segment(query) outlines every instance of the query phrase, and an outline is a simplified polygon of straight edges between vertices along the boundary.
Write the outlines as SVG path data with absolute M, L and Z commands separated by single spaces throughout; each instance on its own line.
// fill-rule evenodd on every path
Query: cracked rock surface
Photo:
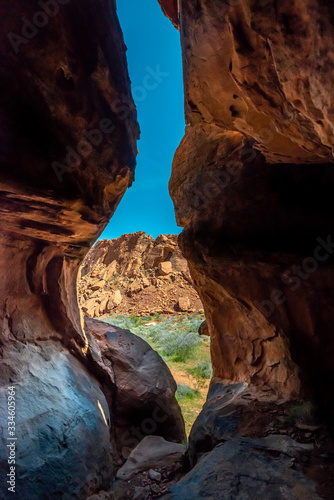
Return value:
M 284 398 L 300 395 L 316 399 L 328 415 L 333 413 L 334 343 L 331 328 L 334 319 L 332 194 L 334 186 L 333 162 L 334 126 L 332 82 L 334 75 L 334 65 L 332 60 L 334 12 L 331 1 L 225 0 L 221 2 L 182 0 L 179 4 L 179 25 L 183 55 L 186 126 L 185 135 L 174 157 L 170 187 L 178 224 L 184 228 L 179 242 L 204 307 L 211 344 L 214 376 L 234 382 L 246 382 Z M 161 0 L 165 13 L 175 19 L 177 8 L 171 10 L 169 2 Z

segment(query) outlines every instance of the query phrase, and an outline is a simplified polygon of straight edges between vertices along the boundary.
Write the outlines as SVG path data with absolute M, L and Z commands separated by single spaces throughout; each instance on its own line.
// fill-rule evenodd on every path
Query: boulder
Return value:
M 169 442 L 159 436 L 147 436 L 141 441 L 131 453 L 123 466 L 117 471 L 116 478 L 124 480 L 129 480 L 134 475 L 141 471 L 159 467 L 166 466 L 176 463 L 182 465 L 185 458 L 186 447 L 182 444 Z M 154 480 L 158 477 L 155 475 Z
M 96 300 L 96 298 L 89 298 L 85 303 L 85 304 L 82 308 L 85 315 L 92 318 L 97 317 L 100 315 L 100 305 Z
M 217 446 L 209 453 L 204 456 L 198 464 L 175 485 L 171 487 L 168 494 L 162 497 L 163 500 L 182 500 L 186 499 L 199 500 L 205 498 L 225 500 L 236 498 L 246 500 L 257 500 L 261 498 L 268 500 L 320 500 L 321 496 L 317 495 L 315 483 L 300 470 L 296 470 L 292 467 L 291 454 L 286 451 L 285 444 L 285 437 L 279 436 L 275 444 L 270 443 L 264 439 L 253 440 L 248 438 L 235 438 Z
M 167 276 L 173 271 L 172 264 L 170 261 L 164 261 L 166 262 L 161 262 L 159 265 L 159 274 L 163 276 Z
M 168 367 L 156 351 L 151 348 L 144 340 L 128 331 L 111 325 L 112 318 L 108 319 L 108 323 L 85 318 L 86 334 L 92 336 L 91 348 L 94 352 L 93 356 L 100 368 L 109 373 L 112 366 L 112 374 L 115 391 L 112 404 L 114 409 L 113 424 L 116 431 L 118 447 L 124 458 L 127 458 L 132 449 L 147 436 L 154 435 L 162 436 L 170 441 L 181 443 L 185 438 L 185 426 L 180 407 L 176 400 L 175 395 L 177 387 Z
M 191 305 L 190 301 L 188 297 L 180 297 L 178 300 L 178 307 L 182 312 L 186 312 L 190 309 Z
M 0 399 L 0 457 L 4 465 L 1 469 L 0 498 L 9 498 L 7 479 L 9 468 L 7 464 L 8 452 L 7 410 L 8 386 L 15 386 L 16 413 L 15 417 L 16 479 L 16 497 L 37 500 L 44 498 L 80 499 L 84 500 L 93 493 L 107 487 L 115 471 L 113 467 L 113 450 L 110 440 L 110 416 L 107 402 L 98 382 L 83 366 L 80 362 L 58 344 L 47 341 L 33 345 L 18 344 L 4 348 L 2 356 Z
M 122 294 L 120 290 L 115 290 L 111 295 L 111 297 L 109 294 L 108 309 L 110 309 L 111 310 L 118 306 L 122 301 L 123 299 Z
M 131 283 L 130 283 L 127 290 L 127 294 L 130 296 L 132 296 L 136 294 L 142 290 L 143 289 L 143 285 L 141 284 L 140 280 L 136 279 Z
M 107 294 L 103 294 L 103 296 L 99 297 L 100 298 L 96 301 L 100 303 L 99 307 L 99 316 L 111 311 L 110 305 L 109 302 L 109 298 Z
M 90 284 L 90 288 L 94 291 L 100 290 L 100 289 L 104 288 L 105 284 L 106 284 L 104 280 L 102 279 L 97 281 L 96 281 Z
M 189 437 L 189 458 L 191 466 L 194 466 L 203 454 L 210 452 L 216 445 L 236 435 L 240 421 L 239 407 L 245 404 L 241 397 L 243 394 L 247 393 L 248 385 L 242 382 L 233 384 L 227 384 L 220 380 L 213 378 L 210 385 L 207 399 L 193 425 Z
M 154 436 L 148 436 L 134 449 L 122 468 L 118 471 L 115 482 L 113 484 L 112 491 L 114 495 L 114 500 L 122 500 L 129 499 L 146 500 L 159 497 L 181 478 L 185 471 L 185 454 L 186 448 L 181 444 L 171 443 L 160 437 Z
M 189 269 L 188 264 L 186 260 L 183 256 L 181 250 L 179 246 L 178 245 L 170 258 L 170 261 L 173 267 L 174 271 L 182 273 L 183 272 L 189 275 Z
M 143 287 L 146 288 L 150 286 L 151 284 L 150 280 L 146 277 L 143 277 L 142 280 Z

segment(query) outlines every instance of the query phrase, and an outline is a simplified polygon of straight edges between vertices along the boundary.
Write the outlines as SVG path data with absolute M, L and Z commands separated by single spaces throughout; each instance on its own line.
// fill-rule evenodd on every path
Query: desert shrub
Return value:
M 212 368 L 211 363 L 204 361 L 206 362 L 202 362 L 195 367 L 189 370 L 189 372 L 193 375 L 198 378 L 207 379 L 211 379 L 212 375 Z
M 183 384 L 177 384 L 176 398 L 179 400 L 189 399 L 193 399 L 198 395 L 198 391 L 194 389 L 193 390 L 190 386 Z
M 170 332 L 163 337 L 161 335 L 159 342 L 159 347 L 163 353 L 167 356 L 173 357 L 175 361 L 183 362 L 191 356 L 196 348 L 200 341 L 197 334 L 192 332 L 182 333 L 174 332 Z
M 199 326 L 203 320 L 203 315 L 196 315 L 184 317 L 168 317 L 162 316 L 156 313 L 152 316 L 138 317 L 133 314 L 129 316 L 121 315 L 115 315 L 111 313 L 110 317 L 106 321 L 114 325 L 124 329 L 128 329 L 148 342 L 163 358 L 170 357 L 175 361 L 182 362 L 190 358 L 196 348 L 202 341 L 197 332 Z

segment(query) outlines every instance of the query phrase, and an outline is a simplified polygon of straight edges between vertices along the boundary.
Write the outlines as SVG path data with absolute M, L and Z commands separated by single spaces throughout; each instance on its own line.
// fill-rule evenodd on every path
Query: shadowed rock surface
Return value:
M 138 443 L 148 436 L 163 436 L 176 446 L 185 440 L 185 426 L 180 408 L 175 398 L 176 384 L 167 366 L 157 353 L 144 341 L 130 332 L 98 321 L 87 319 L 85 325 L 85 334 L 89 343 L 87 354 L 79 361 L 59 343 L 50 340 L 32 343 L 17 342 L 3 346 L 0 395 L 0 409 L 1 475 L 0 498 L 7 498 L 7 472 L 9 451 L 7 447 L 9 434 L 7 428 L 8 413 L 7 408 L 8 386 L 15 386 L 16 417 L 15 424 L 16 493 L 22 498 L 37 499 L 85 499 L 93 493 L 102 489 L 108 490 L 117 471 Z
M 186 0 L 173 4 L 159 0 L 164 12 L 180 30 L 183 57 L 186 125 L 185 135 L 174 157 L 170 187 L 178 224 L 184 228 L 179 243 L 205 310 L 206 327 L 211 339 L 213 376 L 207 401 L 190 434 L 189 457 L 193 470 L 171 489 L 165 499 L 192 498 L 332 498 L 331 471 L 333 467 L 333 452 L 318 454 L 318 449 L 333 449 L 329 434 L 315 437 L 319 425 L 285 422 L 292 407 L 284 409 L 284 404 L 308 405 L 305 399 L 316 401 L 330 425 L 334 411 L 334 344 L 331 332 L 334 317 L 333 260 L 334 246 L 332 205 L 334 124 L 332 87 L 334 68 L 332 59 L 334 12 L 332 3 L 325 0 L 290 1 Z M 316 450 L 293 465 L 287 456 L 268 447 L 267 435 L 275 428 L 281 434 L 296 437 L 299 443 L 314 442 Z M 267 420 L 278 414 L 283 427 Z M 264 439 L 267 445 L 259 448 L 256 438 Z M 299 428 L 312 430 L 300 435 Z M 324 470 L 324 478 L 317 473 Z
M 79 265 L 92 244 L 104 229 L 126 189 L 133 181 L 139 132 L 127 69 L 123 36 L 117 19 L 115 2 L 110 0 L 74 0 L 56 3 L 56 11 L 48 15 L 36 1 L 19 0 L 15 2 L 0 1 L 0 60 L 0 133 L 1 151 L 0 174 L 1 253 L 0 266 L 1 390 L 2 402 L 6 402 L 6 384 L 17 382 L 17 437 L 22 439 L 17 451 L 17 485 L 20 498 L 83 498 L 109 484 L 115 470 L 111 459 L 116 460 L 110 438 L 110 421 L 106 426 L 97 401 L 109 417 L 106 399 L 99 387 L 99 371 L 89 365 L 88 343 L 77 302 L 76 283 Z M 1 468 L 1 497 L 12 493 L 4 490 L 8 465 L 6 461 Z M 7 439 L 7 428 L 2 427 L 2 438 Z M 1 427 L 7 421 L 1 417 Z
M 1 424 L 0 441 L 1 476 L 0 499 L 10 498 L 11 493 L 21 499 L 37 500 L 75 498 L 84 500 L 87 496 L 95 491 L 109 486 L 110 478 L 115 472 L 113 465 L 113 448 L 110 441 L 110 416 L 107 402 L 97 380 L 67 351 L 60 345 L 48 341 L 38 345 L 18 343 L 7 347 L 3 350 L 1 372 L 0 405 L 0 420 Z M 7 440 L 7 386 L 15 386 L 16 399 L 15 440 Z M 7 461 L 9 454 L 8 444 L 15 443 L 16 493 L 9 492 L 6 474 L 10 470 Z
M 141 498 L 143 499 L 158 498 L 184 474 L 185 466 L 185 456 L 186 448 L 183 444 L 171 443 L 160 437 L 154 436 L 148 436 L 142 440 L 132 452 L 125 464 L 118 472 L 112 490 L 114 500 L 122 500 L 126 498 Z
M 86 318 L 85 323 L 90 346 L 89 353 L 89 362 L 92 371 L 97 371 L 104 380 L 105 392 L 112 408 L 114 441 L 121 459 L 126 459 L 134 447 L 147 436 L 154 435 L 165 437 L 169 441 L 180 443 L 186 439 L 184 422 L 180 408 L 175 398 L 175 394 L 177 387 L 169 369 L 161 357 L 144 340 L 128 331 L 102 322 Z
M 36 2 L 20 0 L 12 4 L 0 1 L 1 19 L 1 90 L 0 94 L 2 155 L 0 168 L 1 256 L 1 299 L 0 316 L 3 338 L 27 341 L 38 338 L 56 337 L 67 342 L 72 339 L 81 347 L 85 347 L 76 295 L 76 280 L 79 263 L 106 225 L 134 175 L 136 144 L 139 134 L 135 109 L 130 92 L 123 38 L 116 15 L 114 2 L 106 0 L 80 2 L 76 0 L 59 6 L 59 12 L 15 51 L 7 34 L 26 32 L 23 17 L 31 22 L 36 12 Z
M 174 157 L 170 188 L 178 224 L 184 227 L 179 242 L 204 307 L 211 340 L 214 376 L 234 382 L 246 382 L 285 398 L 298 395 L 318 399 L 326 413 L 333 411 L 334 343 L 331 328 L 334 319 L 333 258 L 333 219 L 331 201 L 334 184 L 332 151 L 334 118 L 331 86 L 334 74 L 332 58 L 334 13 L 332 2 L 311 0 L 305 1 L 197 1 L 183 0 L 180 4 L 180 24 L 185 86 L 186 133 Z M 167 1 L 164 9 L 172 19 L 175 13 L 167 12 Z
M 208 454 L 180 481 L 170 489 L 170 493 L 162 497 L 163 500 L 182 500 L 186 498 L 197 500 L 206 499 L 212 499 L 230 500 L 234 499 L 255 500 L 262 498 L 270 500 L 284 500 L 288 498 L 292 500 L 320 500 L 320 496 L 316 492 L 315 484 L 301 473 L 291 469 L 291 451 L 260 439 L 256 441 L 245 438 L 218 445 L 212 452 Z M 277 454 L 278 460 L 272 460 L 272 454 Z M 281 443 L 285 440 L 280 438 Z

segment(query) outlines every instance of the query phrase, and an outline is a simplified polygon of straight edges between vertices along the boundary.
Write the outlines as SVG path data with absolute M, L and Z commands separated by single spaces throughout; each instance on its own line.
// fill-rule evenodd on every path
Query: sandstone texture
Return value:
M 106 323 L 86 318 L 85 323 L 90 346 L 90 364 L 96 369 L 104 383 L 105 389 L 113 415 L 113 430 L 115 443 L 122 460 L 126 459 L 139 442 L 148 436 L 152 435 L 161 436 L 177 443 L 181 443 L 185 438 L 185 426 L 180 407 L 175 398 L 175 394 L 177 387 L 169 369 L 158 353 L 153 350 L 144 340 L 128 331 Z
M 246 382 L 284 398 L 300 395 L 318 400 L 326 413 L 333 409 L 334 357 L 334 341 L 331 332 L 334 316 L 332 208 L 334 124 L 332 83 L 334 72 L 332 56 L 334 12 L 330 1 L 300 0 L 277 2 L 273 0 L 245 1 L 184 0 L 178 4 L 184 69 L 186 128 L 185 135 L 174 157 L 170 188 L 178 224 L 184 227 L 179 242 L 204 308 L 211 340 L 214 377 L 236 382 Z M 161 0 L 168 16 L 175 16 L 168 3 Z
M 328 0 L 221 0 L 158 0 L 163 10 L 180 31 L 184 69 L 186 132 L 174 158 L 170 187 L 178 223 L 185 228 L 178 241 L 189 268 L 177 248 L 176 236 L 161 236 L 155 241 L 143 233 L 96 245 L 95 258 L 87 258 L 82 269 L 82 305 L 87 315 L 96 316 L 112 311 L 136 313 L 196 311 L 194 285 L 205 310 L 206 322 L 202 329 L 210 334 L 214 375 L 207 401 L 190 435 L 189 459 L 193 469 L 167 492 L 168 484 L 184 473 L 184 464 L 167 462 L 168 448 L 184 440 L 184 424 L 175 396 L 175 384 L 167 367 L 145 342 L 124 331 L 90 319 L 83 320 L 76 293 L 79 266 L 93 243 L 99 237 L 134 177 L 139 132 L 126 63 L 124 43 L 113 0 L 80 0 L 44 2 L 0 0 L 1 29 L 0 108 L 0 198 L 1 230 L 0 239 L 1 477 L 0 496 L 7 499 L 7 386 L 15 385 L 17 397 L 17 467 L 16 484 L 18 496 L 31 499 L 113 498 L 154 499 L 166 493 L 165 498 L 252 498 L 333 499 L 333 446 L 324 427 L 310 418 L 291 419 L 291 408 L 281 409 L 292 398 L 316 400 L 327 419 L 334 415 L 333 252 L 332 216 L 334 123 L 333 91 L 334 5 Z M 165 445 L 155 465 L 150 459 L 129 481 L 118 478 L 110 490 L 117 471 L 128 458 L 127 468 L 153 435 L 176 443 Z M 165 282 L 170 287 L 155 301 Z
M 18 344 L 4 348 L 1 368 L 0 413 L 1 431 L 0 435 L 2 468 L 1 473 L 0 498 L 9 498 L 12 493 L 8 491 L 6 472 L 9 453 L 8 444 L 15 443 L 16 491 L 17 498 L 36 500 L 51 498 L 58 499 L 78 498 L 83 500 L 97 489 L 108 487 L 113 470 L 113 449 L 110 440 L 110 416 L 107 402 L 97 380 L 89 374 L 79 361 L 58 344 L 48 341 L 42 345 Z M 7 412 L 8 386 L 14 386 L 16 399 L 15 440 L 7 440 Z
M 158 0 L 163 11 L 166 16 L 170 18 L 176 28 L 178 28 L 179 24 L 179 0 Z
M 163 500 L 182 500 L 186 498 L 197 500 L 201 500 L 205 498 L 227 500 L 242 498 L 246 500 L 256 500 L 263 498 L 270 500 L 284 500 L 288 498 L 292 500 L 320 500 L 321 498 L 316 491 L 315 484 L 301 473 L 291 469 L 291 454 L 280 446 L 272 445 L 260 440 L 255 441 L 246 438 L 219 444 L 213 451 L 208 454 L 178 483 L 170 488 L 170 493 L 162 497 Z M 279 460 L 270 458 L 270 452 L 278 454 Z
M 156 433 L 173 441 L 184 441 L 184 422 L 175 397 L 176 384 L 162 359 L 142 340 L 112 327 L 84 323 L 77 299 L 77 277 L 80 264 L 90 247 L 104 229 L 126 190 L 133 183 L 139 132 L 127 68 L 123 36 L 117 19 L 115 2 L 110 0 L 58 2 L 33 2 L 20 0 L 10 5 L 0 1 L 1 24 L 1 125 L 0 201 L 1 223 L 0 295 L 1 417 L 1 498 L 7 498 L 7 479 L 8 467 L 5 443 L 7 439 L 7 386 L 13 384 L 16 390 L 17 438 L 20 443 L 16 450 L 16 485 L 18 497 L 31 499 L 86 498 L 100 491 L 108 491 L 112 479 L 131 451 L 145 436 Z M 116 289 L 108 299 L 113 307 L 123 302 L 122 294 Z M 101 283 L 95 285 L 93 292 L 100 290 Z
M 89 317 L 98 317 L 112 313 L 117 314 L 126 314 L 147 315 L 157 313 L 174 314 L 182 312 L 192 313 L 203 312 L 201 301 L 194 287 L 187 263 L 178 246 L 176 235 L 160 235 L 155 240 L 142 231 L 131 234 L 126 234 L 114 240 L 102 240 L 97 242 L 84 259 L 81 269 L 81 277 L 78 285 L 79 301 L 84 314 Z
M 73 340 L 79 348 L 86 348 L 76 296 L 76 280 L 79 264 L 90 247 L 105 227 L 126 189 L 133 179 L 139 132 L 134 104 L 131 97 L 123 37 L 113 1 L 64 2 L 43 27 L 34 29 L 26 27 L 35 20 L 47 19 L 35 2 L 20 0 L 14 4 L 0 3 L 2 23 L 1 28 L 1 135 L 2 151 L 0 168 L 1 256 L 1 292 L 0 319 L 2 327 L 2 339 L 27 341 L 53 335 L 63 341 Z M 17 46 L 15 35 L 25 40 Z M 29 37 L 24 38 L 24 33 L 30 33 Z
M 102 232 L 134 177 L 139 132 L 127 68 L 123 36 L 117 19 L 115 2 L 111 0 L 36 2 L 19 0 L 12 3 L 1 1 L 0 137 L 1 145 L 0 179 L 1 247 L 0 271 L 1 443 L 1 498 L 8 498 L 7 479 L 9 468 L 7 451 L 8 385 L 16 387 L 16 492 L 18 499 L 84 499 L 101 490 L 107 491 L 116 472 L 132 449 L 145 435 L 157 433 L 175 441 L 184 439 L 184 425 L 180 410 L 174 396 L 176 385 L 163 361 L 142 341 L 112 328 L 84 324 L 77 297 L 77 275 L 80 264 L 90 247 Z M 147 377 L 146 368 L 150 361 L 161 376 Z M 119 304 L 123 297 L 116 290 L 111 298 L 112 304 Z M 153 403 L 158 400 L 167 410 L 161 415 Z M 133 438 L 130 429 L 135 423 L 139 430 Z M 131 367 L 132 378 L 123 373 Z M 124 444 L 124 428 L 129 432 Z M 161 419 L 156 424 L 154 415 Z
M 108 484 L 114 473 L 117 454 L 110 438 L 110 423 L 104 421 L 98 401 L 107 419 L 112 410 L 106 395 L 101 390 L 98 370 L 88 364 L 88 341 L 77 300 L 76 284 L 79 265 L 90 247 L 106 226 L 122 196 L 134 178 L 139 130 L 130 88 L 123 37 L 116 14 L 115 2 L 107 0 L 40 2 L 19 0 L 11 3 L 0 1 L 1 26 L 0 111 L 1 116 L 0 131 L 1 152 L 0 171 L 1 256 L 0 263 L 0 319 L 1 395 L 5 399 L 7 383 L 17 383 L 17 431 L 21 441 L 17 457 L 17 486 L 20 498 L 84 498 Z M 9 465 L 6 461 L 1 470 L 1 484 L 5 485 Z M 7 427 L 1 437 L 7 440 Z M 7 422 L 1 415 L 1 427 Z

